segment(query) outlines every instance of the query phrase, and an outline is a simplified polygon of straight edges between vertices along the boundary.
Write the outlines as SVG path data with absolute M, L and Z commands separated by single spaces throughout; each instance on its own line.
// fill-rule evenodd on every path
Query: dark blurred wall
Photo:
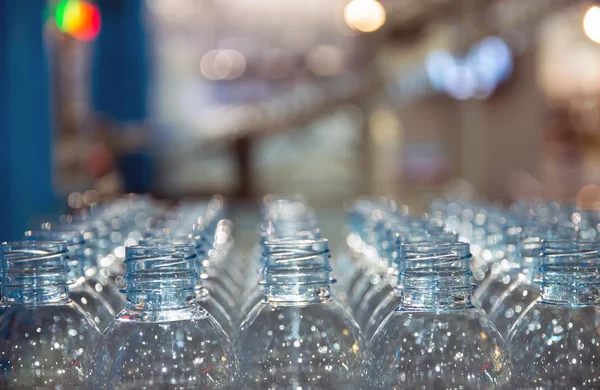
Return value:
M 36 0 L 18 1 L 6 0 L 0 2 L 0 183 L 0 240 L 19 238 L 33 216 L 47 213 L 54 205 L 54 197 L 52 189 L 51 131 L 50 122 L 48 64 L 43 37 L 43 17 L 46 5 L 46 0 Z

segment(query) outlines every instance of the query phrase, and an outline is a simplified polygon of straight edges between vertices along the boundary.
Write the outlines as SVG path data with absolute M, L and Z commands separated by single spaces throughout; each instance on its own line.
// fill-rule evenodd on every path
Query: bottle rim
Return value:
M 65 241 L 67 244 L 67 246 L 73 246 L 84 245 L 86 241 L 83 234 L 78 230 L 73 229 L 65 230 L 45 230 L 41 229 L 39 230 L 31 230 L 25 231 L 24 236 L 26 240 L 45 241 L 47 240 L 52 241 Z

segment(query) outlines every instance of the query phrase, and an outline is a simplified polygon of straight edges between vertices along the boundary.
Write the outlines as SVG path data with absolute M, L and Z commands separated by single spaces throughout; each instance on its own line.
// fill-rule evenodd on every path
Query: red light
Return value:
M 55 7 L 55 20 L 57 25 L 60 30 L 65 32 L 80 40 L 89 41 L 94 39 L 99 33 L 101 26 L 101 17 L 98 8 L 93 4 L 77 0 L 63 0 Z

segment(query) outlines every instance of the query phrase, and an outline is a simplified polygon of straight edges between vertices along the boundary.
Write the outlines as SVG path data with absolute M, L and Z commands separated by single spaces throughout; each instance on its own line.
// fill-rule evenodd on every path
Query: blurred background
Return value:
M 544 198 L 600 207 L 600 3 L 570 0 L 53 0 L 5 1 L 0 1 L 0 212 L 0 236 L 4 239 L 18 237 L 33 220 L 66 207 L 79 208 L 126 192 L 147 193 L 173 201 L 184 197 L 203 198 L 219 192 L 236 205 L 253 205 L 264 193 L 304 193 L 318 210 L 341 209 L 342 200 L 368 194 L 389 195 L 419 209 L 432 194 L 448 190 L 501 202 Z

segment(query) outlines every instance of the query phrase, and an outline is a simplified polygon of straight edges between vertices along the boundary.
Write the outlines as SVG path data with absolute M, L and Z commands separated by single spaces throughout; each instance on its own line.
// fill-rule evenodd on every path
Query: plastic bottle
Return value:
M 401 303 L 382 323 L 370 341 L 363 368 L 363 389 L 392 389 L 396 388 L 443 389 L 457 388 L 472 389 L 511 389 L 512 371 L 510 359 L 501 336 L 481 310 L 471 304 L 471 278 L 469 245 L 465 243 L 432 243 L 402 244 L 403 251 L 400 275 Z
M 90 362 L 90 355 L 100 336 L 100 331 L 89 315 L 69 299 L 68 286 L 67 244 L 62 242 L 24 241 L 1 244 L 2 276 L 2 294 L 0 308 L 0 389 L 84 389 L 87 370 Z
M 363 350 L 362 338 L 358 326 L 341 304 L 330 295 L 330 284 L 329 245 L 326 239 L 300 241 L 290 240 L 269 241 L 265 243 L 265 299 L 256 305 L 242 324 L 236 342 L 236 349 L 239 353 L 242 378 L 239 388 L 250 389 L 357 389 L 360 364 Z
M 43 240 L 66 241 L 68 249 L 68 255 L 67 260 L 69 268 L 69 298 L 78 304 L 83 310 L 89 314 L 102 332 L 110 323 L 116 314 L 116 312 L 110 305 L 106 299 L 94 288 L 95 282 L 86 278 L 85 270 L 89 268 L 88 263 L 89 258 L 85 255 L 86 249 L 86 242 L 79 231 L 39 230 L 41 231 L 29 231 L 25 232 L 25 238 L 31 240 Z
M 89 378 L 89 389 L 162 389 L 166 388 L 189 389 L 238 389 L 235 385 L 238 363 L 231 342 L 219 324 L 195 301 L 195 280 L 197 276 L 194 270 L 195 253 L 192 245 L 173 245 L 169 247 L 136 246 L 127 248 L 126 259 L 127 303 L 125 308 L 115 319 L 103 335 L 93 355 L 93 365 Z
M 541 268 L 541 297 L 530 305 L 521 315 L 513 327 L 509 337 L 509 348 L 515 364 L 515 374 L 519 388 L 568 389 L 599 388 L 600 382 L 600 366 L 597 361 L 600 356 L 599 330 L 600 324 L 600 243 L 596 241 L 543 241 L 542 246 Z

